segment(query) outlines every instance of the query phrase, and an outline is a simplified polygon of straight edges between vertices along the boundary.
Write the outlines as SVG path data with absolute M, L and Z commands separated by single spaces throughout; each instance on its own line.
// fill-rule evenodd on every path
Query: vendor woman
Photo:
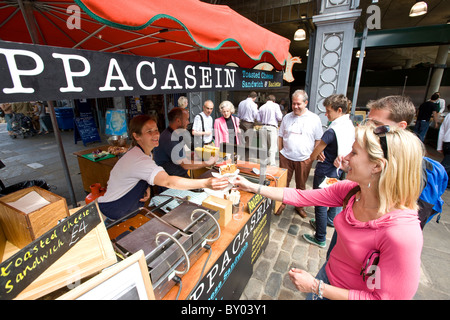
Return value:
M 132 140 L 132 146 L 128 152 L 120 158 L 111 171 L 107 186 L 107 190 L 104 196 L 98 198 L 98 204 L 102 214 L 111 219 L 116 220 L 136 210 L 143 205 L 150 195 L 150 190 L 149 186 L 156 185 L 168 188 L 183 190 L 205 188 L 220 190 L 228 186 L 228 182 L 226 178 L 191 179 L 168 175 L 163 168 L 158 166 L 154 161 L 151 153 L 153 149 L 159 145 L 159 133 L 156 121 L 146 115 L 140 115 L 135 117 L 130 121 L 129 130 L 129 135 Z

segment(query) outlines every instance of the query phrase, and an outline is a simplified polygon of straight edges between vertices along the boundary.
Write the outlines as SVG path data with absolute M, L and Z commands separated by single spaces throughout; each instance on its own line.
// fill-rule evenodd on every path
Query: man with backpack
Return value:
M 213 119 L 211 115 L 214 108 L 214 103 L 210 100 L 205 100 L 203 107 L 203 112 L 202 112 L 195 116 L 192 128 L 192 134 L 194 139 L 194 143 L 195 147 L 202 147 L 205 145 L 211 144 L 213 141 Z
M 438 162 L 424 156 L 423 165 L 422 192 L 418 200 L 419 206 L 419 210 L 418 214 L 421 222 L 421 228 L 423 229 L 426 223 L 435 215 L 442 212 L 442 207 L 443 201 L 441 198 L 447 187 L 448 177 L 444 167 Z M 376 125 L 393 125 L 401 128 L 406 129 L 414 118 L 416 110 L 413 103 L 409 98 L 402 96 L 388 96 L 374 101 L 370 101 L 367 106 L 370 110 L 365 122 L 371 121 Z M 347 166 L 343 162 L 341 168 Z M 338 166 L 339 157 L 335 163 Z
M 422 178 L 420 182 L 422 186 L 422 192 L 418 200 L 419 207 L 418 214 L 422 230 L 426 223 L 430 221 L 432 217 L 442 212 L 443 200 L 440 198 L 447 188 L 448 176 L 443 166 L 438 162 L 424 156 L 422 165 L 423 171 Z M 387 125 L 391 125 L 406 129 L 414 118 L 416 111 L 413 103 L 408 97 L 393 95 L 369 102 L 367 106 L 370 110 L 364 123 L 371 122 L 378 126 Z M 339 167 L 346 172 L 349 164 L 340 155 L 334 162 L 336 167 Z M 327 252 L 327 260 L 336 242 L 338 235 L 335 230 Z M 436 220 L 439 223 L 440 214 Z

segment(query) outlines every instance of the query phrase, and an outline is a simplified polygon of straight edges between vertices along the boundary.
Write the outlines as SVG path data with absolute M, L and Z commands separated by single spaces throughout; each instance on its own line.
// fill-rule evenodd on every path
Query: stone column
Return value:
M 359 5 L 359 1 L 349 0 L 322 0 L 320 14 L 313 17 L 313 21 L 316 26 L 316 39 L 314 44 L 314 55 L 312 67 L 311 86 L 309 100 L 309 110 L 319 115 L 324 125 L 328 122 L 323 105 L 323 100 L 330 95 L 338 93 L 347 94 L 347 90 L 353 49 L 353 45 L 355 32 L 354 27 L 354 23 L 361 14 L 361 9 L 354 9 Z
M 449 50 L 450 49 L 450 45 L 446 44 L 447 45 L 440 45 L 438 49 L 433 72 L 430 82 L 426 99 L 427 101 L 431 96 L 432 94 L 439 91 L 440 85 L 446 64 Z

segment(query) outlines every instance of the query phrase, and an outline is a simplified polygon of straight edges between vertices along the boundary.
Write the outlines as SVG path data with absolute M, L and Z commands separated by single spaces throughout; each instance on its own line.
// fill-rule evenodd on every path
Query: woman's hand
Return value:
M 233 183 L 239 190 L 255 193 L 258 187 L 259 186 L 253 183 L 252 183 L 245 178 L 241 176 L 238 175 L 235 179 Z
M 227 187 L 229 183 L 227 177 L 221 177 L 217 178 L 211 177 L 213 178 L 208 178 L 206 187 L 210 189 L 217 190 L 221 190 Z
M 314 289 L 316 285 L 315 282 L 315 278 L 309 273 L 305 271 L 300 269 L 293 268 L 289 271 L 289 275 L 290 279 L 299 291 L 306 293 L 313 292 Z
M 335 159 L 333 164 L 334 164 L 335 167 L 344 171 L 344 172 L 348 172 L 349 166 L 349 164 L 347 160 L 345 160 L 345 157 L 341 155 Z

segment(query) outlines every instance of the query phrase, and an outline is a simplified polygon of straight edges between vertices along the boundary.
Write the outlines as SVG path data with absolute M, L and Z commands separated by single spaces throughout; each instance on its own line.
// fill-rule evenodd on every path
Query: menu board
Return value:
M 85 147 L 87 143 L 98 142 L 102 142 L 98 132 L 95 121 L 93 116 L 89 116 L 85 115 L 84 117 L 78 117 L 74 119 L 75 123 L 75 128 L 74 133 L 75 145 L 79 139 L 83 141 Z

